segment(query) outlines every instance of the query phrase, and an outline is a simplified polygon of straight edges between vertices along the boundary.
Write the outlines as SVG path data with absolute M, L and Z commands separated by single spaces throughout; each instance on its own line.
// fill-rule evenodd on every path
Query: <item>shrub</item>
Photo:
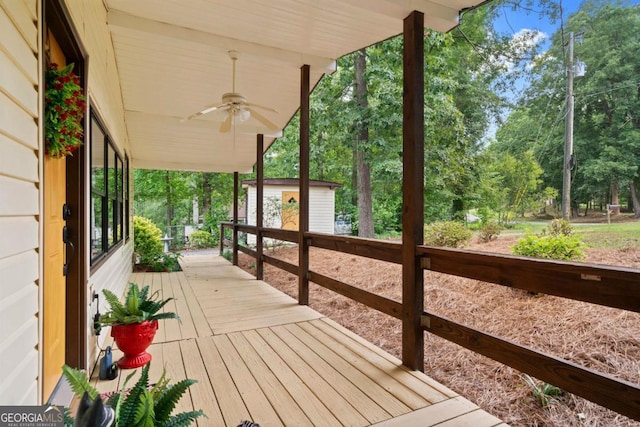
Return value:
M 581 261 L 585 259 L 584 251 L 585 245 L 581 238 L 574 234 L 571 223 L 562 219 L 555 219 L 548 224 L 546 229 L 538 235 L 527 234 L 525 237 L 521 238 L 513 248 L 514 254 L 540 258 L 570 261 Z
M 570 222 L 563 219 L 554 219 L 547 225 L 546 234 L 553 236 L 563 235 L 568 236 L 573 235 L 573 230 L 572 226 Z
M 204 230 L 198 230 L 189 235 L 189 243 L 191 248 L 197 248 L 195 249 L 204 248 L 209 248 L 215 246 L 215 242 L 214 238 L 211 233 Z
M 481 242 L 486 243 L 496 239 L 502 230 L 502 226 L 496 222 L 490 221 L 483 224 L 480 229 L 479 238 Z
M 452 221 L 440 221 L 427 225 L 425 228 L 425 244 L 435 246 L 455 248 L 459 248 L 465 246 L 468 242 L 472 235 L 471 231 L 467 229 L 463 223 Z
M 149 264 L 146 265 L 152 270 L 156 272 L 169 272 L 182 271 L 178 261 L 181 255 L 177 253 L 173 253 L 163 253 Z
M 142 217 L 134 216 L 134 251 L 138 257 L 140 264 L 150 265 L 163 255 L 163 245 L 161 240 L 162 236 L 161 230 L 149 219 Z
M 161 240 L 162 234 L 161 230 L 150 220 L 146 218 L 136 216 L 134 219 L 134 251 L 138 258 L 139 264 L 143 265 L 156 272 L 163 271 L 181 271 L 178 261 L 180 255 L 173 253 L 163 253 L 164 246 Z
M 579 261 L 584 259 L 584 250 L 585 245 L 579 236 L 573 235 L 566 235 L 562 234 L 554 235 L 535 235 L 529 234 L 518 240 L 513 249 L 514 254 L 540 258 L 570 261 L 570 260 Z

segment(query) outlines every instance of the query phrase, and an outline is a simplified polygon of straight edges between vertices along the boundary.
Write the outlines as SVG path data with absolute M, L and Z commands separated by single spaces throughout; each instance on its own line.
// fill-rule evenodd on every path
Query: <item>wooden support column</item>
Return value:
M 256 280 L 263 280 L 263 234 L 262 230 L 263 226 L 263 217 L 264 193 L 263 189 L 264 183 L 263 165 L 264 153 L 264 139 L 263 134 L 258 134 L 257 139 L 256 186 L 256 226 L 257 230 L 256 237 Z
M 238 231 L 237 227 L 238 221 L 238 206 L 239 184 L 239 173 L 234 171 L 234 178 L 233 201 L 233 221 L 232 254 L 232 265 L 238 265 Z
M 309 246 L 304 237 L 305 232 L 309 232 L 309 157 L 310 135 L 310 101 L 309 97 L 310 87 L 310 65 L 305 65 L 301 67 L 300 117 L 300 141 L 299 192 L 299 288 L 298 297 L 300 305 L 309 305 L 309 282 L 308 278 L 309 266 Z
M 424 118 L 423 114 L 424 100 L 424 13 L 413 11 L 404 21 L 403 84 L 403 163 L 402 266 L 402 311 L 403 330 L 402 363 L 411 369 L 424 371 L 424 334 L 421 328 L 420 317 L 424 307 L 424 283 L 423 274 L 415 246 L 423 244 L 424 222 Z

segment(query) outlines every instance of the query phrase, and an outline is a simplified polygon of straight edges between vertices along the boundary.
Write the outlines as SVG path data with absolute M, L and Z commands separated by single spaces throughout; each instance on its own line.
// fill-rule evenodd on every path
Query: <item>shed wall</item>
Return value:
M 309 194 L 309 230 L 315 232 L 334 234 L 335 199 L 335 191 L 327 187 L 310 187 Z M 264 227 L 281 228 L 281 221 L 279 215 L 270 212 L 282 205 L 282 193 L 299 191 L 298 186 L 282 186 L 264 185 Z M 248 186 L 247 215 L 247 221 L 251 226 L 256 224 L 256 186 Z M 248 244 L 252 245 L 256 243 L 255 235 L 248 235 Z

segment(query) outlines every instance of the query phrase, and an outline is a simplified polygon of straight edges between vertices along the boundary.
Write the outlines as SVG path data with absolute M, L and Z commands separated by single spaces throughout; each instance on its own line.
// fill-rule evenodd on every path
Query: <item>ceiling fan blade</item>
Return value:
M 267 127 L 272 130 L 277 130 L 281 129 L 277 125 L 255 110 L 251 108 L 247 107 L 247 111 L 248 109 L 251 113 L 251 116 L 255 118 L 255 119 L 259 121 Z
M 261 109 L 275 113 L 279 113 L 278 112 L 276 109 L 269 107 L 257 104 L 251 103 L 245 103 L 245 106 L 250 107 L 258 108 Z
M 229 107 L 229 105 L 225 103 L 217 103 L 212 105 L 204 106 L 206 107 L 202 110 L 187 117 L 180 120 L 180 122 L 183 122 L 188 121 L 202 115 L 207 114 L 216 110 L 220 109 L 224 109 Z
M 222 133 L 226 133 L 230 131 L 232 122 L 232 116 L 233 118 L 232 112 L 229 112 L 228 116 L 227 117 L 220 127 L 220 132 Z

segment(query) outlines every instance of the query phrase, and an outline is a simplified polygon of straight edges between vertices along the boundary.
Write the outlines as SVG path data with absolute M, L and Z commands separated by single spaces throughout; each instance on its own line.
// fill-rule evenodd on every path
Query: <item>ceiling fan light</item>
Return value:
M 242 122 L 246 121 L 250 118 L 251 114 L 249 110 L 245 109 L 242 109 L 236 113 L 236 117 L 238 121 L 238 122 Z

